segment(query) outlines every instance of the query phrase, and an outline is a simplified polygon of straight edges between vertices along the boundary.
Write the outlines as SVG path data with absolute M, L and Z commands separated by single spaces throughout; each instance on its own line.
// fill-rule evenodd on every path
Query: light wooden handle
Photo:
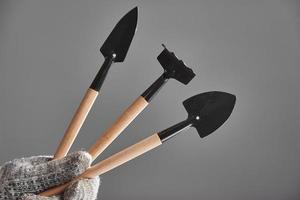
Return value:
M 135 100 L 123 113 L 114 123 L 110 128 L 105 131 L 95 143 L 88 151 L 91 155 L 93 159 L 93 160 L 97 158 L 97 156 L 101 154 L 120 134 L 137 116 L 138 114 L 142 112 L 144 108 L 148 105 L 148 102 L 141 96 Z
M 153 135 L 121 151 L 102 161 L 86 170 L 86 171 L 77 178 L 74 180 L 77 180 L 81 178 L 93 178 L 113 169 L 149 151 L 153 149 L 162 144 L 161 140 L 157 134 L 153 134 Z M 39 194 L 39 195 L 46 196 L 50 196 L 59 194 L 63 192 L 65 188 L 69 186 L 70 184 L 71 183 L 66 183 L 66 184 L 56 187 Z
M 157 134 L 155 134 L 143 140 L 113 155 L 106 159 L 91 167 L 82 174 L 81 177 L 86 178 L 93 178 L 113 169 L 147 152 L 162 144 L 161 140 Z
M 62 140 L 61 141 L 54 155 L 54 159 L 59 159 L 63 157 L 67 154 L 75 139 L 87 116 L 93 104 L 99 93 L 99 92 L 89 88 L 86 93 L 81 102 L 67 129 Z

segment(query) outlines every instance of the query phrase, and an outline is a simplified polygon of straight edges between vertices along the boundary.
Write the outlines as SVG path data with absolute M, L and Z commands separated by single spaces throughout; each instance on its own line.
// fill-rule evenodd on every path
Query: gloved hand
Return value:
M 37 156 L 12 160 L 12 161 L 6 163 L 2 166 L 0 166 L 0 200 L 10 199 L 11 200 L 21 199 L 26 200 L 66 200 L 95 200 L 97 196 L 100 181 L 99 177 L 92 179 L 84 179 L 76 181 L 69 186 L 62 195 L 51 197 L 43 197 L 35 195 L 52 187 L 62 184 L 71 180 L 85 171 L 90 166 L 92 158 L 87 152 L 80 151 L 78 152 L 72 153 L 62 159 L 56 160 L 52 160 L 52 157 L 48 156 Z

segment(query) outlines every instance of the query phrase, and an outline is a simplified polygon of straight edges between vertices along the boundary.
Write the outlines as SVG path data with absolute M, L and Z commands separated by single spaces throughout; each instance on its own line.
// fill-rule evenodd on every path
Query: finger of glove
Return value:
M 97 197 L 98 190 L 100 183 L 100 179 L 98 176 L 97 178 L 91 179 L 83 179 L 76 181 L 73 183 L 65 190 L 64 195 L 55 196 L 50 197 L 46 197 L 32 194 L 26 194 L 21 197 L 21 200 L 72 200 L 95 200 Z
M 76 181 L 73 183 L 65 190 L 64 195 L 64 200 L 95 200 L 97 197 L 98 191 L 100 184 L 100 178 L 98 177 L 91 179 L 83 179 Z
M 27 177 L 36 178 L 37 178 L 42 182 L 46 181 L 49 186 L 50 187 L 54 186 L 58 184 L 61 184 L 70 180 L 84 172 L 90 165 L 92 159 L 90 155 L 86 152 L 82 151 L 78 151 L 70 154 L 67 156 L 61 159 L 57 160 L 52 160 L 48 162 L 35 165 L 31 167 L 27 168 L 27 174 L 26 172 Z
M 62 196 L 61 195 L 57 196 L 47 197 L 31 194 L 27 194 L 23 195 L 20 199 L 21 200 L 63 200 Z
M 6 196 L 10 199 L 16 198 L 25 193 L 35 193 L 43 191 L 51 187 L 53 187 L 69 181 L 83 172 L 88 168 L 91 162 L 91 156 L 86 152 L 80 151 L 71 154 L 62 159 L 58 160 L 52 160 L 48 162 L 36 164 L 37 165 L 24 165 L 25 162 L 21 162 L 24 164 L 19 168 L 11 168 L 15 172 L 10 172 L 11 176 L 10 176 L 2 181 L 2 187 L 0 184 L 0 196 Z
M 22 168 L 29 168 L 33 166 L 37 165 L 41 163 L 45 163 L 51 160 L 53 158 L 50 156 L 33 156 L 31 157 L 22 158 L 18 159 L 15 159 L 11 161 L 4 163 L 5 164 L 0 167 L 0 180 L 14 179 L 15 177 L 19 172 L 20 169 L 22 172 Z

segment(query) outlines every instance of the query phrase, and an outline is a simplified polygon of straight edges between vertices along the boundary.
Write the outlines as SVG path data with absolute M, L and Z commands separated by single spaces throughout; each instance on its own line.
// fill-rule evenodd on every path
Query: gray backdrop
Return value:
M 94 141 L 148 85 L 163 72 L 155 57 L 162 51 L 161 43 L 164 43 L 189 65 L 198 76 L 186 87 L 172 79 L 149 106 L 102 155 L 102 159 L 127 146 L 186 117 L 186 113 L 181 103 L 185 99 L 195 94 L 212 90 L 220 90 L 235 94 L 237 98 L 237 104 L 229 120 L 211 136 L 201 140 L 195 130 L 191 129 L 163 146 L 104 175 L 100 195 L 101 199 L 142 199 L 146 200 L 159 199 L 194 199 L 217 200 L 221 199 L 292 200 L 300 199 L 300 183 L 299 136 L 300 110 L 298 104 L 300 97 L 299 63 L 300 59 L 300 1 L 157 1 L 103 1 L 45 0 L 9 1 L 1 0 L 0 6 L 0 163 L 18 157 L 41 154 L 53 154 L 81 98 L 104 59 L 99 52 L 100 47 L 114 26 L 125 13 L 135 6 L 139 6 L 138 28 L 127 57 L 123 64 L 115 64 L 111 69 L 103 88 L 102 94 L 96 103 L 81 131 L 72 150 L 76 150 L 89 147 Z

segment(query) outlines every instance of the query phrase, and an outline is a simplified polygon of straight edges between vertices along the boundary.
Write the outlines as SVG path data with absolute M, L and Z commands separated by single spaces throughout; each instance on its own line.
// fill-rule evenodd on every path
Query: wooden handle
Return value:
M 88 151 L 91 155 L 93 159 L 93 160 L 97 158 L 97 156 L 101 154 L 120 134 L 137 116 L 138 114 L 142 112 L 144 108 L 148 105 L 148 102 L 141 96 L 135 100 L 123 113 L 115 122 L 110 128 L 105 131 L 95 143 Z
M 61 141 L 54 155 L 54 159 L 59 159 L 63 157 L 67 154 L 75 139 L 87 116 L 94 102 L 97 97 L 99 92 L 89 88 L 86 93 L 81 102 L 67 129 L 62 140 Z
M 66 188 L 72 183 L 72 181 L 67 183 L 66 183 L 62 185 L 49 189 L 43 192 L 38 194 L 38 195 L 43 196 L 49 197 L 55 195 L 57 195 L 63 193 Z M 79 179 L 77 178 L 74 181 Z
M 162 144 L 161 140 L 157 134 L 155 134 L 151 136 L 115 154 L 95 165 L 91 167 L 83 173 L 80 177 L 87 178 L 93 178 L 113 169 L 147 152 Z
M 86 170 L 85 172 L 75 179 L 76 180 L 80 179 L 81 178 L 93 178 L 113 169 L 139 156 L 153 149 L 162 144 L 161 140 L 157 134 L 153 134 L 153 135 L 121 151 L 102 161 Z M 65 188 L 69 186 L 71 182 L 59 186 L 51 189 L 39 194 L 39 195 L 46 196 L 50 196 L 59 194 L 63 192 Z

